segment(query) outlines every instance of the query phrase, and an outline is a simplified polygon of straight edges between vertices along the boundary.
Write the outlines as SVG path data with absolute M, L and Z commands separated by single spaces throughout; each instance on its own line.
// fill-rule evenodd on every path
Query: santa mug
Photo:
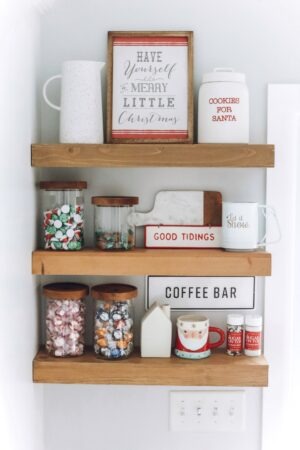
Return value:
M 266 245 L 278 242 L 281 237 L 281 232 L 275 209 L 268 205 L 261 205 L 253 202 L 222 202 L 222 242 L 221 246 L 226 250 L 231 251 L 253 251 Z M 259 211 L 261 211 L 265 219 L 270 215 L 272 217 L 277 229 L 277 238 L 267 241 L 266 234 L 259 240 Z
M 195 314 L 190 315 L 184 315 L 177 318 L 177 331 L 175 349 L 175 355 L 182 358 L 191 359 L 201 359 L 210 356 L 211 352 L 211 348 L 215 348 L 221 346 L 225 340 L 225 334 L 223 330 L 219 328 L 209 326 L 209 320 L 207 317 Z M 209 339 L 209 333 L 218 333 L 220 337 L 218 341 L 211 343 Z

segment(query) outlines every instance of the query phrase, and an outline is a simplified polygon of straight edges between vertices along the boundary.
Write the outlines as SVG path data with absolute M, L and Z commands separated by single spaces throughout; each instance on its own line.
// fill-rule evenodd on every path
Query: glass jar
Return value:
M 103 359 L 115 359 L 126 358 L 133 352 L 133 311 L 132 300 L 136 297 L 138 292 L 136 287 L 124 284 L 105 284 L 92 287 L 91 292 L 92 297 L 95 301 L 95 316 L 94 339 L 94 349 L 96 354 Z
M 137 205 L 139 200 L 138 197 L 92 197 L 92 202 L 95 206 L 95 245 L 102 250 L 131 250 L 135 245 L 135 226 L 129 221 L 129 216 L 134 210 L 134 205 Z
M 227 354 L 231 356 L 236 356 L 241 355 L 243 351 L 244 339 L 243 340 L 244 331 L 243 329 L 244 319 L 243 315 L 237 314 L 228 314 L 227 317 Z
M 89 290 L 88 286 L 82 284 L 72 283 L 54 283 L 43 286 L 43 293 L 47 301 L 46 310 L 46 349 L 50 355 L 59 357 L 72 356 L 78 356 L 83 354 L 84 350 L 85 316 L 85 298 L 88 294 Z
M 79 250 L 83 248 L 84 244 L 84 216 L 83 218 L 84 206 L 83 189 L 87 189 L 87 183 L 82 181 L 71 182 L 49 181 L 44 181 L 39 183 L 42 191 L 43 225 L 44 249 L 61 250 Z

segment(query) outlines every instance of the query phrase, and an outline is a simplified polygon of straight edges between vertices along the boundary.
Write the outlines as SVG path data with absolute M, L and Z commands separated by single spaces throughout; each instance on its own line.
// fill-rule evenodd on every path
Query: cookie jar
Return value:
M 249 143 L 249 95 L 244 73 L 238 73 L 231 69 L 216 69 L 211 73 L 204 74 L 202 80 L 199 92 L 198 107 L 198 143 Z

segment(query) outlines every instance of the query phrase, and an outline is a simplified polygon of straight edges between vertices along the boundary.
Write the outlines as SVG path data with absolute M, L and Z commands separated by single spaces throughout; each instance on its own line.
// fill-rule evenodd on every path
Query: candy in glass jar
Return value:
M 91 294 L 95 302 L 94 350 L 96 354 L 103 359 L 117 359 L 129 357 L 133 350 L 133 313 L 132 300 L 136 297 L 138 292 L 136 287 L 124 284 L 103 284 L 91 287 Z
M 51 181 L 44 181 L 39 183 L 42 191 L 43 223 L 43 232 L 44 248 L 54 250 L 79 250 L 83 248 L 84 244 L 84 206 L 83 189 L 87 189 L 87 183 L 82 181 L 71 181 L 67 182 Z
M 102 250 L 131 250 L 135 245 L 135 227 L 129 220 L 129 215 L 134 211 L 134 207 L 139 201 L 138 197 L 98 197 L 92 197 L 92 202 L 95 206 L 95 240 L 96 246 Z
M 244 317 L 239 314 L 229 314 L 227 317 L 227 354 L 231 356 L 237 356 L 242 354 L 243 350 L 243 345 L 244 329 L 243 331 Z
M 82 284 L 72 283 L 54 283 L 43 286 L 43 293 L 46 300 L 46 349 L 50 355 L 59 357 L 72 356 L 78 356 L 83 354 L 84 350 L 85 316 L 85 298 L 88 294 L 89 290 L 88 286 Z

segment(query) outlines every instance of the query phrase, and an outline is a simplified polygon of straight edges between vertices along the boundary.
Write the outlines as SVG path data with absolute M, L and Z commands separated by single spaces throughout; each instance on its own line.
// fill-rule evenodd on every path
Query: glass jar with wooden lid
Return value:
M 42 192 L 43 228 L 44 249 L 61 250 L 79 250 L 83 248 L 84 244 L 84 203 L 83 190 L 87 188 L 87 183 L 84 181 L 68 181 L 64 182 L 58 181 L 43 181 L 39 183 Z
M 133 307 L 132 300 L 137 297 L 138 291 L 135 286 L 124 284 L 103 284 L 91 287 L 91 293 L 92 297 L 95 301 L 94 346 L 95 353 L 101 358 L 106 359 L 115 359 L 126 358 L 133 352 Z
M 102 250 L 131 250 L 135 245 L 135 227 L 130 221 L 130 215 L 134 210 L 135 205 L 137 205 L 139 201 L 138 197 L 106 196 L 97 196 L 92 198 L 92 203 L 95 207 L 95 240 L 96 246 Z
M 59 357 L 72 356 L 79 356 L 83 354 L 84 350 L 85 318 L 85 297 L 89 294 L 89 289 L 87 285 L 76 283 L 53 283 L 43 286 L 43 294 L 46 300 L 46 348 L 49 354 Z

